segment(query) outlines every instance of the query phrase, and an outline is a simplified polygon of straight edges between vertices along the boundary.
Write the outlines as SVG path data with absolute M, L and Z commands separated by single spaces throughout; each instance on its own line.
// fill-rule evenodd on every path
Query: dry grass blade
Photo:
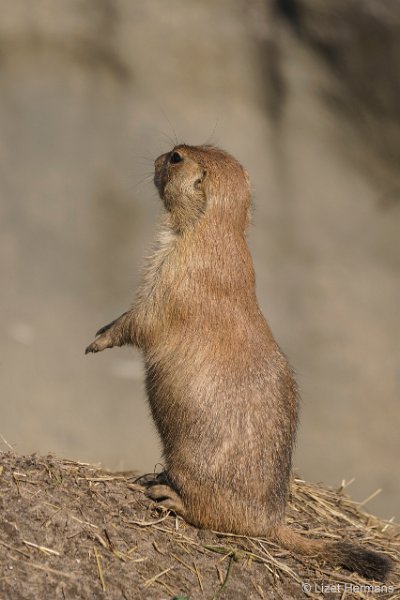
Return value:
M 203 594 L 204 592 L 204 590 L 202 581 L 199 569 L 195 561 L 193 561 L 193 563 L 199 586 L 201 590 Z
M 57 551 L 46 547 L 41 545 L 38 545 L 32 542 L 30 542 L 26 540 L 22 540 L 23 542 L 26 546 L 34 548 L 46 554 L 51 554 L 56 556 L 60 556 L 60 553 Z
M 357 505 L 360 507 L 360 508 L 364 506 L 371 500 L 377 496 L 382 492 L 382 488 L 380 488 L 378 489 L 370 495 L 364 500 Z
M 71 515 L 71 519 L 72 519 L 80 523 L 88 526 L 92 528 L 98 529 L 98 526 L 87 521 L 85 521 L 73 515 Z
M 95 546 L 93 548 L 97 566 L 98 574 L 101 584 L 102 588 L 104 592 L 106 591 L 106 587 L 101 562 L 100 556 Z
M 196 576 L 196 572 L 194 568 L 189 565 L 183 560 L 179 558 L 179 557 L 172 553 L 169 555 L 171 556 L 181 564 L 193 574 Z
M 48 527 L 53 518 L 62 510 L 62 507 L 60 507 L 55 511 L 54 511 L 52 515 L 48 518 L 43 521 L 42 526 L 47 527 Z
M 175 567 L 170 567 L 157 574 L 144 582 L 143 586 L 142 584 L 142 589 L 146 589 L 149 587 L 159 579 L 174 568 Z
M 78 481 L 82 481 L 83 480 L 93 482 L 107 482 L 117 480 L 123 480 L 127 479 L 123 476 L 101 476 L 99 477 L 77 477 Z
M 234 558 L 233 556 L 229 556 L 228 564 L 225 576 L 222 582 L 220 587 L 215 593 L 213 597 L 213 600 L 215 600 L 220 597 L 223 591 L 227 584 L 233 566 Z
M 27 565 L 35 569 L 43 571 L 47 573 L 51 573 L 58 576 L 64 577 L 70 579 L 75 579 L 75 576 L 69 573 L 64 572 L 50 567 L 48 566 L 35 563 L 34 563 L 30 561 L 25 563 Z
M 19 554 L 29 559 L 30 557 L 30 555 L 18 549 L 13 546 L 6 543 L 1 540 L 0 539 L 0 544 L 4 547 L 11 551 Z
M 13 447 L 4 437 L 0 432 L 0 437 L 3 442 L 9 449 L 13 454 L 15 451 Z
M 157 520 L 148 522 L 142 521 L 132 520 L 127 523 L 129 523 L 142 527 L 146 527 L 153 526 L 162 522 L 166 520 L 169 516 L 169 514 L 168 514 L 163 517 Z
M 99 534 L 95 533 L 94 536 L 99 542 L 106 550 L 110 550 L 109 544 L 102 538 Z

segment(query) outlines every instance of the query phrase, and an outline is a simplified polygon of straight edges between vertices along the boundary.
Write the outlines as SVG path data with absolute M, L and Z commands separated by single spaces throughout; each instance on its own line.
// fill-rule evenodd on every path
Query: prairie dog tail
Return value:
M 356 572 L 365 578 L 380 581 L 384 581 L 392 565 L 392 561 L 385 556 L 348 542 L 327 542 L 320 540 L 308 539 L 287 526 L 283 525 L 277 528 L 274 533 L 274 539 L 285 548 L 295 553 L 307 556 L 312 556 L 323 560 L 332 565 L 341 566 L 346 568 L 351 571 Z

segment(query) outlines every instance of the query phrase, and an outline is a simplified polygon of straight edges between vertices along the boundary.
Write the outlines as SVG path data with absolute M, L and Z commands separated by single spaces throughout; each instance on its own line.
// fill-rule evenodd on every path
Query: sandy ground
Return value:
M 312 559 L 293 556 L 264 539 L 236 537 L 198 530 L 169 514 L 159 513 L 135 482 L 135 473 L 111 473 L 71 461 L 59 460 L 53 456 L 22 456 L 0 453 L 0 599 L 35 600 L 42 598 L 68 600 L 100 598 L 128 600 L 147 598 L 154 600 L 176 600 L 219 599 L 234 600 L 319 598 L 322 584 L 335 586 L 350 599 L 368 596 L 360 594 L 361 586 L 372 585 L 380 598 L 400 598 L 398 528 L 362 514 L 344 493 L 298 482 L 294 483 L 287 519 L 314 536 L 347 539 L 386 554 L 397 562 L 385 584 L 365 580 L 343 569 L 333 569 Z M 332 593 L 325 593 L 324 598 L 338 598 L 332 587 Z

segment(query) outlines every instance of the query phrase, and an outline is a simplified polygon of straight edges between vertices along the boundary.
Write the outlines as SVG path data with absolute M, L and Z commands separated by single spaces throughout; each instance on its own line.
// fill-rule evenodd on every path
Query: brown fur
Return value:
M 274 339 L 257 303 L 253 265 L 246 241 L 246 233 L 251 207 L 251 195 L 248 177 L 242 166 L 230 155 L 216 147 L 179 145 L 155 161 L 155 183 L 166 208 L 154 253 L 149 261 L 135 302 L 131 310 L 100 330 L 85 352 L 97 352 L 109 347 L 133 344 L 142 349 L 145 358 L 147 391 L 153 416 L 163 444 L 167 472 L 149 488 L 149 495 L 180 514 L 189 522 L 199 527 L 254 536 L 269 536 L 295 552 L 311 555 L 357 570 L 364 575 L 382 579 L 389 565 L 385 558 L 350 545 L 308 540 L 283 525 L 297 424 L 298 406 L 296 386 L 290 366 Z

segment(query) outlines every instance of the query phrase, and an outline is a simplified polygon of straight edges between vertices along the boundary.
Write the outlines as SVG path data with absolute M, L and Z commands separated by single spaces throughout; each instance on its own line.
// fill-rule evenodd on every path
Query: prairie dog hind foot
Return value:
M 170 484 L 167 473 L 165 471 L 155 475 L 145 475 L 136 480 L 139 484 L 146 488 L 146 495 L 151 499 L 157 502 L 159 506 L 171 510 L 181 517 L 185 518 L 186 512 L 180 495 L 174 490 Z

